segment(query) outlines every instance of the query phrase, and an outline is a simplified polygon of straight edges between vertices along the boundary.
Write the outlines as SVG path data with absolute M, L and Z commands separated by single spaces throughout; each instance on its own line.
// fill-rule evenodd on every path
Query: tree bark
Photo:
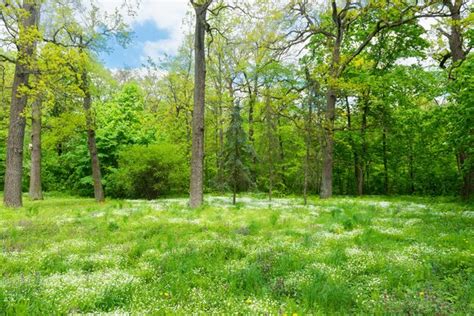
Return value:
M 220 53 L 218 56 L 218 75 L 216 87 L 217 92 L 218 96 L 217 115 L 216 120 L 217 128 L 216 132 L 217 158 L 217 190 L 224 192 L 224 127 L 223 108 L 224 98 L 223 99 L 224 92 L 224 88 L 225 82 L 222 77 L 222 57 Z M 229 90 L 232 90 L 232 82 L 230 82 Z
M 325 119 L 323 128 L 322 159 L 322 172 L 320 196 L 323 199 L 332 197 L 333 191 L 333 170 L 334 148 L 334 134 L 335 110 L 337 99 L 337 92 L 335 87 L 335 83 L 338 79 L 343 69 L 340 64 L 341 47 L 344 34 L 344 28 L 338 12 L 336 1 L 331 0 L 333 23 L 334 21 L 337 31 L 337 35 L 335 39 L 332 54 L 331 63 L 329 71 L 329 80 L 326 95 L 326 104 Z
M 101 180 L 101 175 L 100 166 L 97 147 L 96 142 L 95 132 L 94 119 L 91 107 L 92 103 L 92 98 L 89 85 L 89 78 L 87 70 L 83 70 L 82 75 L 82 79 L 81 88 L 84 94 L 83 103 L 83 108 L 85 112 L 86 120 L 86 124 L 88 144 L 88 148 L 91 160 L 92 176 L 93 180 L 94 192 L 94 196 L 97 202 L 103 202 L 105 199 L 104 192 Z
M 34 56 L 36 45 L 36 40 L 28 41 L 22 37 L 31 37 L 30 30 L 37 27 L 39 20 L 39 4 L 32 0 L 25 0 L 22 7 L 26 14 L 21 17 L 21 24 L 20 33 L 18 41 L 18 54 L 15 66 L 14 81 L 13 79 L 8 133 L 6 159 L 6 163 L 4 193 L 4 206 L 16 208 L 22 206 L 22 188 L 23 166 L 23 151 L 26 121 L 24 110 L 27 104 L 27 95 L 23 92 L 19 92 L 20 89 L 28 85 L 30 69 L 28 65 L 30 65 Z
M 192 124 L 192 141 L 191 164 L 190 191 L 190 199 L 189 203 L 190 207 L 195 208 L 201 206 L 203 202 L 203 182 L 204 148 L 205 124 L 204 120 L 205 108 L 205 82 L 206 76 L 205 53 L 205 35 L 207 27 L 206 17 L 208 7 L 212 0 L 208 0 L 207 2 L 201 5 L 196 4 L 192 1 L 195 10 L 196 18 L 195 32 L 194 36 L 195 42 L 195 63 L 194 102 Z
M 308 105 L 308 116 L 306 122 L 307 122 L 306 127 L 306 138 L 305 143 L 306 151 L 305 155 L 304 176 L 304 186 L 303 190 L 304 200 L 304 205 L 307 205 L 308 186 L 309 180 L 310 158 L 311 136 L 312 115 L 313 117 L 312 110 L 312 97 L 311 100 Z
M 322 164 L 322 173 L 321 186 L 320 197 L 324 199 L 332 196 L 333 175 L 333 171 L 334 131 L 335 107 L 337 98 L 335 92 L 333 88 L 329 87 L 326 96 L 326 102 L 327 100 L 325 123 L 323 127 L 323 132 L 324 136 L 322 146 L 323 161 Z
M 246 72 L 243 73 L 246 83 L 249 100 L 248 119 L 248 136 L 249 142 L 253 148 L 255 148 L 254 127 L 254 113 L 257 100 L 258 96 L 258 74 L 257 70 L 258 68 L 258 64 L 251 82 L 249 77 Z M 256 155 L 252 157 L 252 165 L 250 169 L 251 171 L 251 177 L 254 182 L 256 181 L 257 157 Z
M 31 139 L 32 148 L 31 155 L 31 163 L 30 178 L 29 195 L 31 200 L 43 200 L 41 173 L 41 156 L 42 158 L 41 145 L 42 114 L 42 101 L 40 96 L 32 105 L 32 113 L 31 126 L 32 130 Z

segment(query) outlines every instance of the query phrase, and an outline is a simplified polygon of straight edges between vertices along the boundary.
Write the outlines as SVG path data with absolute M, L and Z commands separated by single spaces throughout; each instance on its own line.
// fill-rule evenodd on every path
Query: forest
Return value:
M 0 211 L 0 315 L 93 313 L 138 314 L 238 313 L 243 314 L 474 314 L 474 206 L 474 3 L 469 0 L 7 0 L 0 0 L 0 197 L 4 198 Z M 168 21 L 168 31 L 152 25 L 174 14 L 175 6 L 180 8 L 179 23 Z M 170 33 L 158 43 L 142 40 L 151 33 Z M 123 51 L 122 66 L 109 65 Z M 161 12 L 156 22 L 149 19 L 154 9 Z M 147 56 L 136 53 L 150 50 Z

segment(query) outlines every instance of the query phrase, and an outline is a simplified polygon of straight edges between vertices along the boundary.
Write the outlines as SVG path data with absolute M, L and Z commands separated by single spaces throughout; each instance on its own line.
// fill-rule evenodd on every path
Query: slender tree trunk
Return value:
M 249 105 L 248 119 L 249 129 L 249 133 L 248 131 L 249 137 L 249 141 L 253 147 L 254 143 L 254 108 L 256 100 L 255 101 L 255 97 L 253 94 L 250 96 Z
M 281 168 L 280 176 L 283 184 L 286 188 L 287 183 L 286 178 L 286 166 L 284 165 L 285 157 L 285 150 L 283 138 L 280 133 L 279 130 L 280 132 L 281 122 L 280 117 L 277 113 L 278 120 L 277 118 L 277 127 L 275 131 L 277 134 L 279 149 L 279 162 L 283 162 L 283 163 L 280 168 Z
M 410 194 L 414 194 L 415 193 L 414 176 L 415 178 L 414 169 L 414 165 L 413 148 L 410 148 L 409 161 L 409 167 L 410 185 Z
M 232 204 L 235 205 L 236 203 L 236 192 L 237 190 L 235 181 L 234 180 L 233 191 L 233 195 Z
M 361 154 L 358 158 L 357 175 L 357 192 L 359 196 L 364 195 L 365 170 L 367 159 L 367 146 L 366 135 L 367 125 L 368 105 L 368 101 L 364 100 L 362 112 L 362 119 L 360 133 L 361 131 L 361 142 L 362 140 L 361 149 Z
M 223 111 L 222 104 L 219 104 L 218 109 L 218 132 L 217 130 L 218 138 L 218 150 L 217 173 L 218 190 L 222 192 L 224 191 L 224 180 L 225 182 L 224 175 L 224 132 L 223 128 L 224 124 L 223 119 Z
M 274 146 L 276 146 L 276 142 L 277 140 L 274 134 L 274 118 L 272 113 L 270 96 L 269 87 L 267 86 L 264 93 L 265 99 L 265 113 L 266 131 L 266 135 L 268 147 L 267 149 L 268 159 L 268 197 L 270 202 L 272 201 L 272 197 L 274 180 L 274 156 L 276 153 Z
M 269 173 L 269 190 L 268 195 L 270 203 L 272 201 L 273 187 L 273 164 L 274 163 L 270 162 Z
M 304 173 L 303 193 L 304 201 L 304 205 L 307 205 L 308 185 L 309 179 L 309 164 L 310 154 L 310 150 L 308 142 L 306 142 L 306 152 L 305 156 Z
M 352 136 L 352 119 L 348 97 L 346 95 L 346 106 L 347 122 L 347 126 L 350 134 L 349 141 L 353 152 L 354 160 L 354 177 L 356 185 L 356 190 L 359 195 L 361 195 L 359 190 L 360 184 L 359 186 L 360 173 L 359 175 L 360 170 L 359 165 L 360 163 L 358 151 L 355 143 Z
M 309 174 L 310 154 L 311 140 L 312 112 L 312 106 L 311 101 L 308 106 L 308 113 L 306 131 L 306 139 L 305 143 L 306 151 L 305 157 L 304 174 L 304 186 L 303 190 L 304 200 L 304 205 L 307 205 L 308 186 L 309 180 Z
M 25 0 L 22 7 L 26 14 L 21 19 L 22 28 L 20 28 L 18 44 L 18 53 L 13 81 L 7 144 L 5 177 L 4 192 L 4 206 L 17 208 L 22 206 L 22 187 L 23 165 L 23 151 L 26 121 L 24 110 L 27 104 L 27 95 L 19 90 L 28 85 L 30 69 L 27 68 L 33 60 L 36 46 L 36 41 L 31 39 L 31 34 L 28 34 L 32 29 L 37 27 L 39 20 L 39 4 L 32 0 Z M 29 38 L 31 42 L 27 41 L 24 37 Z
M 249 112 L 248 114 L 249 128 L 249 140 L 252 146 L 254 146 L 254 110 L 257 99 L 258 87 L 258 74 L 255 74 L 255 76 L 253 79 L 253 88 L 250 88 Z
M 357 155 L 356 162 L 356 179 L 357 191 L 357 195 L 362 196 L 364 193 L 364 169 L 362 166 L 362 159 L 358 156 Z
M 315 82 L 311 77 L 310 73 L 307 67 L 305 67 L 305 72 L 306 80 L 309 84 L 308 112 L 307 113 L 305 130 L 306 134 L 305 144 L 306 150 L 305 156 L 304 173 L 304 185 L 303 189 L 304 201 L 304 205 L 307 205 L 307 201 L 308 193 L 310 165 L 311 154 L 312 136 L 313 114 L 313 104 L 317 106 L 316 102 L 316 98 L 318 87 Z
M 218 92 L 217 120 L 217 137 L 217 146 L 218 150 L 217 157 L 217 186 L 219 191 L 224 191 L 224 135 L 224 121 L 223 117 L 224 87 L 225 83 L 222 77 L 222 57 L 219 53 L 218 60 L 219 66 L 218 75 L 216 88 Z
M 29 195 L 32 200 L 43 200 L 41 173 L 41 158 L 42 154 L 41 150 L 41 140 L 42 118 L 42 101 L 40 97 L 32 103 L 32 115 L 31 126 L 32 130 L 31 139 L 32 145 L 30 178 Z
M 273 187 L 274 177 L 274 166 L 273 157 L 272 158 L 273 153 L 272 150 L 269 150 L 269 159 L 268 163 L 269 170 L 268 168 L 269 175 L 268 173 L 269 181 L 269 185 L 268 196 L 270 203 L 272 200 Z M 270 139 L 272 135 L 271 136 L 271 131 L 269 131 L 269 140 L 268 140 L 271 147 L 272 140 Z M 268 127 L 271 129 L 271 126 Z
M 388 166 L 387 147 L 387 130 L 385 126 L 383 128 L 382 140 L 383 150 L 383 155 L 384 175 L 384 194 L 388 194 L 389 192 L 389 185 Z
M 247 91 L 249 99 L 248 120 L 248 138 L 250 143 L 253 148 L 255 148 L 254 129 L 254 113 L 258 95 L 258 74 L 256 72 L 251 82 L 248 75 L 244 71 L 244 75 L 246 83 Z M 256 171 L 257 157 L 255 156 L 251 158 L 253 164 L 251 168 L 250 167 L 252 180 L 255 181 L 256 177 Z
M 192 124 L 192 143 L 191 166 L 190 189 L 190 207 L 195 208 L 201 206 L 203 202 L 203 186 L 204 178 L 203 174 L 204 156 L 204 135 L 205 90 L 206 69 L 205 60 L 205 41 L 207 9 L 211 2 L 211 0 L 202 5 L 194 5 L 196 17 L 195 34 L 195 71 L 194 102 Z
M 370 168 L 371 164 L 369 160 L 368 162 L 365 162 L 365 169 L 366 169 L 364 178 L 365 180 L 365 187 L 368 192 L 370 192 L 370 176 L 371 172 Z
M 97 202 L 102 202 L 105 200 L 103 188 L 101 180 L 101 175 L 100 166 L 97 147 L 96 142 L 95 132 L 94 119 L 91 107 L 92 103 L 92 99 L 90 91 L 89 83 L 89 79 L 88 74 L 86 69 L 82 73 L 82 90 L 84 94 L 83 103 L 83 108 L 85 112 L 86 120 L 86 124 L 88 144 L 88 148 L 91 159 L 92 174 L 94 190 L 94 196 Z
M 322 168 L 322 173 L 321 186 L 320 197 L 324 199 L 332 197 L 333 173 L 334 128 L 335 110 L 337 96 L 336 98 L 336 93 L 332 87 L 329 87 L 326 96 L 327 104 L 326 111 L 326 115 L 324 123 L 323 130 L 324 137 L 322 145 L 322 153 L 323 157 Z

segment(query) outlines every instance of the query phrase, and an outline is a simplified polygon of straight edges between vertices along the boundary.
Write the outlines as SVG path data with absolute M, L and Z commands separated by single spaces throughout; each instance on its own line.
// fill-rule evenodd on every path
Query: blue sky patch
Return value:
M 144 52 L 144 46 L 147 41 L 154 42 L 161 40 L 170 39 L 170 32 L 164 29 L 159 29 L 152 20 L 148 20 L 141 23 L 137 23 L 132 25 L 133 34 L 131 43 L 125 48 L 121 47 L 114 39 L 111 39 L 108 44 L 111 49 L 110 53 L 104 52 L 99 55 L 99 57 L 105 64 L 106 68 L 138 68 L 145 62 L 147 57 Z

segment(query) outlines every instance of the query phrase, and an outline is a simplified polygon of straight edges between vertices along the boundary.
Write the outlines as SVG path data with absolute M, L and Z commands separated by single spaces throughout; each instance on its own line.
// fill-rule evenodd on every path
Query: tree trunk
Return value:
M 304 173 L 303 195 L 304 199 L 304 205 L 307 205 L 308 184 L 309 180 L 309 168 L 310 150 L 308 141 L 306 141 L 306 152 L 305 156 Z
M 326 112 L 325 123 L 323 127 L 323 131 L 324 137 L 322 145 L 323 162 L 322 163 L 322 171 L 321 188 L 320 197 L 324 199 L 332 197 L 333 174 L 333 170 L 334 130 L 335 109 L 336 103 L 337 98 L 334 89 L 330 87 L 326 94 L 326 99 L 327 103 Z
M 361 172 L 360 165 L 359 153 L 358 152 L 357 147 L 352 136 L 352 120 L 349 101 L 347 95 L 346 98 L 346 106 L 347 122 L 347 126 L 350 134 L 349 141 L 353 152 L 354 160 L 354 175 L 356 186 L 356 191 L 358 195 L 362 195 L 361 191 L 361 187 L 360 180 L 361 179 L 360 172 Z
M 271 103 L 270 94 L 268 86 L 265 89 L 265 113 L 266 131 L 266 135 L 268 147 L 267 149 L 268 159 L 268 198 L 271 203 L 272 199 L 274 179 L 274 158 L 276 147 L 275 149 L 277 139 L 274 134 L 275 130 L 274 125 L 274 119 L 271 107 Z
M 337 35 L 334 44 L 331 63 L 329 71 L 330 74 L 329 83 L 326 94 L 326 105 L 324 123 L 322 130 L 323 134 L 322 153 L 322 171 L 320 197 L 324 199 L 332 197 L 333 191 L 333 170 L 334 148 L 334 133 L 335 111 L 337 99 L 337 93 L 335 85 L 343 69 L 340 68 L 340 62 L 341 48 L 344 32 L 341 22 L 337 15 L 336 1 L 332 0 L 333 16 L 333 20 L 337 28 Z
M 232 204 L 235 205 L 236 203 L 236 192 L 237 190 L 236 185 L 234 182 L 233 189 L 233 195 Z
M 258 73 L 255 73 L 253 80 L 253 87 L 246 73 L 244 72 L 245 79 L 246 81 L 249 99 L 248 120 L 248 136 L 249 142 L 253 148 L 255 148 L 254 129 L 254 116 L 255 106 L 257 101 L 258 89 Z M 254 183 L 256 180 L 257 158 L 256 154 L 252 158 L 252 165 L 250 168 L 251 178 Z
M 24 110 L 27 104 L 27 95 L 23 92 L 19 92 L 20 89 L 28 85 L 29 75 L 30 70 L 27 66 L 31 64 L 34 55 L 36 44 L 36 40 L 28 41 L 23 37 L 31 38 L 30 30 L 37 27 L 39 18 L 39 5 L 32 0 L 27 1 L 25 0 L 22 8 L 28 13 L 21 18 L 21 25 L 18 43 L 18 52 L 12 89 L 7 145 L 5 178 L 4 191 L 4 206 L 17 208 L 22 206 L 22 187 L 23 165 L 23 151 L 26 121 Z
M 455 0 L 453 4 L 451 1 L 445 1 L 448 5 L 451 15 L 451 29 L 448 37 L 450 50 L 454 66 L 455 65 L 466 59 L 466 53 L 463 49 L 463 45 L 461 25 L 461 8 L 463 1 L 459 0 Z M 469 199 L 474 191 L 474 168 L 469 169 L 465 167 L 465 162 L 468 161 L 468 149 L 463 147 L 458 149 L 457 156 L 458 161 L 460 164 L 460 171 L 463 183 L 462 182 L 461 194 L 464 199 Z
M 284 163 L 285 159 L 285 150 L 283 138 L 280 133 L 281 122 L 279 114 L 277 114 L 277 127 L 275 132 L 277 133 L 278 142 L 279 148 L 279 162 L 283 162 L 280 166 L 281 170 L 279 173 L 280 175 L 282 184 L 286 187 L 287 183 L 286 178 L 286 167 Z
M 92 99 L 90 91 L 88 73 L 86 69 L 82 73 L 82 85 L 81 83 L 83 94 L 84 92 L 83 107 L 85 112 L 86 120 L 86 124 L 88 144 L 88 148 L 91 159 L 92 174 L 94 190 L 94 196 L 97 202 L 102 202 L 105 200 L 103 188 L 101 180 L 101 175 L 100 166 L 97 147 L 96 142 L 94 120 L 93 114 L 91 108 L 92 103 Z
M 253 87 L 254 88 L 250 87 L 250 82 L 248 87 L 249 93 L 249 111 L 248 115 L 249 129 L 249 140 L 252 146 L 254 146 L 254 111 L 257 100 L 258 88 L 258 74 L 256 73 L 253 79 Z
M 309 181 L 310 157 L 311 137 L 312 113 L 312 106 L 311 101 L 308 106 L 308 115 L 306 129 L 306 139 L 305 143 L 306 151 L 305 155 L 304 176 L 304 186 L 303 190 L 304 200 L 304 205 L 307 205 L 308 185 Z
M 194 102 L 192 124 L 192 142 L 191 165 L 190 190 L 190 207 L 195 208 L 201 206 L 203 202 L 203 180 L 204 148 L 204 136 L 205 89 L 206 70 L 205 59 L 205 45 L 206 21 L 207 9 L 211 1 L 209 1 L 203 5 L 194 5 L 196 17 L 195 34 L 195 65 Z
M 355 161 L 356 159 L 356 180 L 357 194 L 358 196 L 362 196 L 364 193 L 364 169 L 363 169 L 361 160 L 363 160 L 358 157 L 360 156 L 356 156 Z
M 216 87 L 218 94 L 217 116 L 216 119 L 217 129 L 216 133 L 217 141 L 216 139 L 217 147 L 217 187 L 219 191 L 224 192 L 224 129 L 223 106 L 224 98 L 223 99 L 225 81 L 223 81 L 222 74 L 222 59 L 220 53 L 218 56 L 219 69 L 218 67 L 218 83 Z
M 250 142 L 253 147 L 254 145 L 254 108 L 256 100 L 256 96 L 252 94 L 250 97 L 249 104 L 248 120 L 249 128 L 248 137 Z
M 389 192 L 389 185 L 388 166 L 387 147 L 387 130 L 385 126 L 383 128 L 382 140 L 383 150 L 383 155 L 384 175 L 384 194 L 388 194 Z
M 5 180 L 4 189 L 4 204 L 8 207 L 22 207 L 22 185 L 23 163 L 23 153 L 24 139 L 26 120 L 24 115 L 24 111 L 27 101 L 27 96 L 18 92 L 19 88 L 26 85 L 28 81 L 28 77 L 27 70 L 18 61 L 15 67 L 15 72 L 12 90 L 12 95 L 10 111 L 10 121 L 8 133 L 6 160 Z
M 458 62 L 466 58 L 466 54 L 463 49 L 463 45 L 461 25 L 461 7 L 462 1 L 456 0 L 454 4 L 449 7 L 452 21 L 451 26 L 451 33 L 448 39 L 453 62 L 454 63 Z
M 225 188 L 224 184 L 225 180 L 224 171 L 225 173 L 224 166 L 224 130 L 223 111 L 222 104 L 219 104 L 218 109 L 218 118 L 217 145 L 218 149 L 217 164 L 217 187 L 219 191 L 224 192 Z
M 367 148 L 366 133 L 367 125 L 368 105 L 368 101 L 364 100 L 362 112 L 362 117 L 360 133 L 361 131 L 361 142 L 362 140 L 361 149 L 361 153 L 358 159 L 357 174 L 356 172 L 357 180 L 356 179 L 357 186 L 357 194 L 361 197 L 364 193 L 365 172 L 367 160 Z
M 414 169 L 414 165 L 413 148 L 410 148 L 409 161 L 409 168 L 410 186 L 410 194 L 414 194 L 415 193 L 414 176 L 415 178 Z
M 43 198 L 42 190 L 41 171 L 41 140 L 42 118 L 42 101 L 40 96 L 32 105 L 32 115 L 31 126 L 32 130 L 31 139 L 32 144 L 31 159 L 30 181 L 29 192 L 30 199 L 35 200 L 42 200 Z

